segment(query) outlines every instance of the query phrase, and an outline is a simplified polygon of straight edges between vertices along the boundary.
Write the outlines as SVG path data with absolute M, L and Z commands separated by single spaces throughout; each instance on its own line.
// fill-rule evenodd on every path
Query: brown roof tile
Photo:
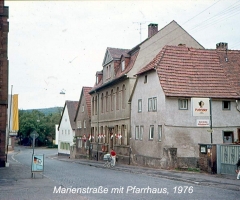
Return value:
M 129 49 L 125 49 L 115 48 L 107 47 L 107 49 L 114 60 L 115 59 L 120 59 L 121 55 L 126 55 L 129 51 Z
M 232 87 L 232 84 L 236 85 L 236 82 L 230 80 L 230 74 L 226 72 L 230 70 L 227 64 L 224 70 L 222 66 L 222 62 L 219 58 L 219 53 L 215 50 L 198 49 L 190 48 L 183 46 L 165 46 L 150 63 L 139 71 L 138 74 L 141 74 L 147 71 L 155 69 L 157 72 L 159 77 L 160 83 L 166 96 L 202 97 L 225 98 L 235 98 L 240 96 L 236 89 L 237 88 Z M 235 74 L 240 72 L 239 66 L 240 62 L 236 62 L 239 64 L 235 64 Z M 238 78 L 236 77 L 234 80 Z M 239 53 L 238 56 L 239 59 Z
M 75 129 L 75 126 L 74 119 L 78 105 L 78 101 L 71 101 L 67 100 L 65 104 L 66 107 L 67 105 L 69 117 L 70 119 L 70 123 L 73 130 Z

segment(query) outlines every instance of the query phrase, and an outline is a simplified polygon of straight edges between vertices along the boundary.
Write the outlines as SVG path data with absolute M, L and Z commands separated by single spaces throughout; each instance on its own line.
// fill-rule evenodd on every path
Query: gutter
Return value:
M 118 78 L 108 82 L 93 90 L 88 93 L 91 94 L 95 93 L 105 87 L 113 84 L 118 82 L 122 80 L 122 78 L 127 78 L 127 74 L 123 74 L 122 76 L 118 77 Z

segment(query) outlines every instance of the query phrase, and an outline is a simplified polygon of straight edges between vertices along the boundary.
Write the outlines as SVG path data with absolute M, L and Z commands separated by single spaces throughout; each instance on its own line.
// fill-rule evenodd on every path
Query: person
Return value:
M 112 165 L 115 166 L 116 160 L 116 153 L 113 148 L 110 153 L 110 154 L 112 158 Z
M 240 179 L 240 170 L 237 169 L 240 167 L 240 157 L 237 163 L 236 162 L 237 170 L 236 171 L 237 175 L 237 179 Z

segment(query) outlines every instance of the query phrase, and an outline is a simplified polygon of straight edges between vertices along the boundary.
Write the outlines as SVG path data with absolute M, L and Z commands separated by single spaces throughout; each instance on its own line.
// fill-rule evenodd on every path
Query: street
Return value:
M 43 177 L 39 173 L 35 175 L 35 178 L 31 179 L 31 167 L 32 149 L 28 147 L 16 147 L 15 152 L 8 157 L 10 164 L 9 170 L 11 165 L 16 167 L 15 171 L 18 175 L 14 177 L 4 172 L 4 169 L 0 169 L 0 189 L 1 187 L 0 199 L 36 199 L 40 197 L 40 199 L 100 199 L 104 200 L 109 199 L 191 199 L 238 199 L 240 192 L 236 191 L 201 185 L 181 181 L 169 180 L 169 179 L 151 176 L 146 174 L 132 173 L 122 170 L 111 169 L 86 165 L 80 164 L 71 160 L 71 162 L 56 159 L 57 149 L 35 148 L 35 154 L 44 154 L 45 160 Z

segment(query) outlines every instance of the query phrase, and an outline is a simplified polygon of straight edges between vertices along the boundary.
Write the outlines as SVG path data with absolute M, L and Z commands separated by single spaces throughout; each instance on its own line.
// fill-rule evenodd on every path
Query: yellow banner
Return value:
M 12 116 L 13 122 L 12 120 L 13 124 L 12 127 L 12 131 L 18 131 L 19 129 L 19 120 L 18 105 L 18 94 L 14 94 L 13 97 L 12 101 L 13 100 L 12 106 L 13 110 L 12 114 L 13 112 L 13 118 Z

